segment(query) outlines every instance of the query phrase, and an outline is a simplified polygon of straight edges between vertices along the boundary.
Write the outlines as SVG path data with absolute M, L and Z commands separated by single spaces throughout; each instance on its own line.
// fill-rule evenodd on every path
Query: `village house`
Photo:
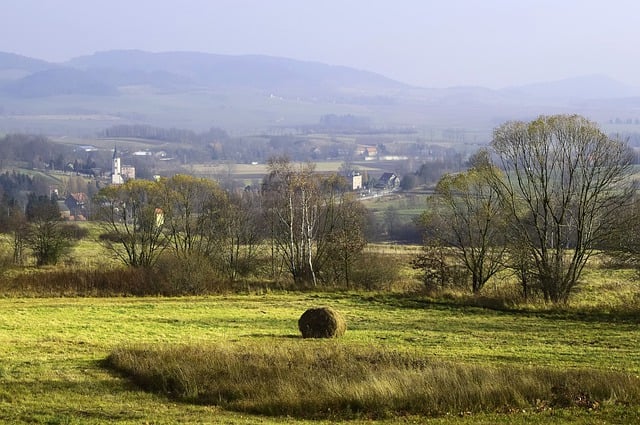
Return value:
M 70 218 L 72 217 L 76 220 L 83 220 L 87 217 L 89 205 L 89 198 L 87 194 L 83 192 L 79 192 L 75 193 L 70 193 L 66 198 L 64 203 L 69 210 Z
M 375 186 L 376 189 L 391 190 L 398 188 L 400 185 L 400 179 L 395 173 L 391 173 L 387 172 L 382 174 Z
M 363 187 L 363 178 L 361 173 L 357 172 L 351 172 L 347 177 L 347 181 L 349 182 L 349 186 L 351 190 L 355 191 L 357 190 L 361 190 Z
M 130 165 L 122 165 L 121 168 L 121 174 L 124 180 L 125 181 L 131 179 L 135 179 L 136 174 L 135 171 L 135 167 Z
M 360 157 L 365 160 L 373 160 L 377 159 L 378 155 L 378 150 L 376 146 L 366 145 L 357 145 L 356 150 L 356 155 Z

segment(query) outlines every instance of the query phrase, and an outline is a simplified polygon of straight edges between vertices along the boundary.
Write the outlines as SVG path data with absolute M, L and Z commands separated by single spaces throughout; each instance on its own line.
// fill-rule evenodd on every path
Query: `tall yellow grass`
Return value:
M 549 368 L 479 365 L 445 362 L 368 346 L 346 347 L 337 343 L 290 341 L 289 343 L 156 347 L 145 346 L 120 348 L 112 352 L 106 362 L 110 367 L 123 373 L 148 390 L 163 393 L 182 401 L 218 405 L 228 409 L 259 414 L 305 418 L 323 418 L 386 417 L 402 414 L 415 414 L 433 416 L 466 412 L 498 412 L 527 409 L 537 410 L 559 407 L 573 407 L 596 409 L 603 403 L 636 403 L 640 401 L 640 377 L 622 373 L 598 370 L 561 370 Z

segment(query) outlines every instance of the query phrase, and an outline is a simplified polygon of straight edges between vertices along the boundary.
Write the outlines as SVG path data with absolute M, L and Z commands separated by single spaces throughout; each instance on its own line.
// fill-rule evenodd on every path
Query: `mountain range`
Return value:
M 637 119 L 631 113 L 640 103 L 640 88 L 630 86 L 603 75 L 592 75 L 494 90 L 480 87 L 456 87 L 441 89 L 415 87 L 372 72 L 339 66 L 259 55 L 232 56 L 190 52 L 168 52 L 154 53 L 135 50 L 116 50 L 78 57 L 62 63 L 54 63 L 0 51 L 0 123 L 6 128 L 35 125 L 33 117 L 67 116 L 69 125 L 78 116 L 104 117 L 94 124 L 98 127 L 110 121 L 157 123 L 201 128 L 210 125 L 256 128 L 272 125 L 290 126 L 316 122 L 325 113 L 346 113 L 370 117 L 377 126 L 407 126 L 411 127 L 450 126 L 466 128 L 489 128 L 501 120 L 525 117 L 542 113 L 572 112 L 585 114 L 593 119 L 602 121 Z
M 4 75 L 3 90 L 17 97 L 34 97 L 71 94 L 88 95 L 114 95 L 120 86 L 144 85 L 162 89 L 226 88 L 233 87 L 266 90 L 284 90 L 305 93 L 313 92 L 320 93 L 339 90 L 363 90 L 400 89 L 408 86 L 375 73 L 338 66 L 258 55 L 242 56 L 220 55 L 191 52 L 174 52 L 154 53 L 131 50 L 101 52 L 75 58 L 63 63 L 52 63 L 8 53 L 0 53 L 0 75 Z

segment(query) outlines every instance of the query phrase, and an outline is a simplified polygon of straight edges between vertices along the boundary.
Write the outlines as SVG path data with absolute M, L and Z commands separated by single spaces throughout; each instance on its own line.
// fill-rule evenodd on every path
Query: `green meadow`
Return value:
M 579 309 L 552 310 L 541 308 L 500 311 L 433 300 L 425 296 L 384 293 L 264 293 L 175 298 L 0 298 L 0 422 L 7 423 L 76 424 L 92 423 L 153 424 L 186 423 L 333 423 L 344 420 L 359 423 L 631 423 L 640 422 L 640 398 L 638 382 L 640 371 L 640 332 L 636 315 L 593 313 Z M 273 382 L 297 382 L 303 375 L 322 375 L 322 380 L 342 384 L 332 387 L 336 393 L 358 393 L 361 399 L 337 412 L 322 411 L 322 394 L 307 391 L 290 397 L 302 405 L 261 407 L 260 394 L 243 402 L 243 393 L 229 393 L 233 388 L 216 388 L 217 399 L 205 387 L 179 392 L 179 385 L 146 385 L 125 366 L 114 368 L 112 363 L 142 360 L 150 361 L 145 370 L 167 368 L 161 373 L 188 375 L 198 360 L 225 361 L 219 373 L 206 378 L 224 386 L 223 371 L 241 370 L 247 381 L 253 379 L 260 362 L 272 363 L 279 376 Z M 406 409 L 374 409 L 375 396 L 395 396 L 380 389 L 398 388 L 407 393 L 408 375 L 419 380 L 425 373 L 439 376 L 438 394 L 453 394 L 446 402 L 453 407 L 420 412 L 420 406 L 432 402 L 427 399 L 402 404 Z M 296 321 L 306 308 L 328 304 L 344 314 L 348 328 L 345 337 L 335 340 L 312 341 L 299 338 Z M 518 383 L 536 393 L 533 399 L 509 393 L 506 405 L 490 405 L 498 390 Z M 342 366 L 361 374 L 359 381 L 377 383 L 350 389 L 352 379 L 339 375 Z M 385 367 L 388 359 L 397 365 L 392 374 Z M 179 382 L 197 384 L 198 375 Z M 396 375 L 393 386 L 380 381 Z M 584 397 L 589 403 L 578 403 L 576 395 Z M 326 363 L 316 363 L 323 355 Z M 173 382 L 167 374 L 163 382 Z M 272 392 L 288 390 L 274 387 Z

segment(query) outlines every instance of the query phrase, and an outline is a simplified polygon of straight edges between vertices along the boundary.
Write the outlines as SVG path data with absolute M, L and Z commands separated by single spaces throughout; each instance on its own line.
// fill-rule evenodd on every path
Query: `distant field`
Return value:
M 391 212 L 397 215 L 400 222 L 405 223 L 410 222 L 424 212 L 427 206 L 427 202 L 428 194 L 417 194 L 395 193 L 390 195 L 381 197 L 367 199 L 362 202 L 379 220 L 383 220 L 385 215 Z
M 0 114 L 0 124 L 11 132 L 20 131 L 36 133 L 86 136 L 95 134 L 106 127 L 119 124 L 142 123 L 155 126 L 182 128 L 204 131 L 211 127 L 222 127 L 234 135 L 256 134 L 274 126 L 293 126 L 317 123 L 322 115 L 329 113 L 366 116 L 379 113 L 376 108 L 365 105 L 346 105 L 291 98 L 272 98 L 269 93 L 238 90 L 229 93 L 224 90 L 196 90 L 184 92 L 158 91 L 137 87 L 123 88 L 121 95 L 96 97 L 78 96 L 55 96 L 39 98 L 37 102 L 0 96 L 5 111 L 20 110 L 21 114 Z
M 268 165 L 264 163 L 254 164 L 215 164 L 192 164 L 187 167 L 197 175 L 226 175 L 228 174 L 240 176 L 245 176 L 249 175 L 253 176 L 258 175 L 263 176 L 268 174 Z M 340 168 L 343 162 L 339 161 L 319 161 L 314 162 L 316 171 L 321 173 L 328 172 L 337 172 Z M 358 163 L 358 169 L 363 170 L 381 172 L 380 168 L 372 166 L 362 166 Z M 294 167 L 302 166 L 304 163 L 294 163 Z

